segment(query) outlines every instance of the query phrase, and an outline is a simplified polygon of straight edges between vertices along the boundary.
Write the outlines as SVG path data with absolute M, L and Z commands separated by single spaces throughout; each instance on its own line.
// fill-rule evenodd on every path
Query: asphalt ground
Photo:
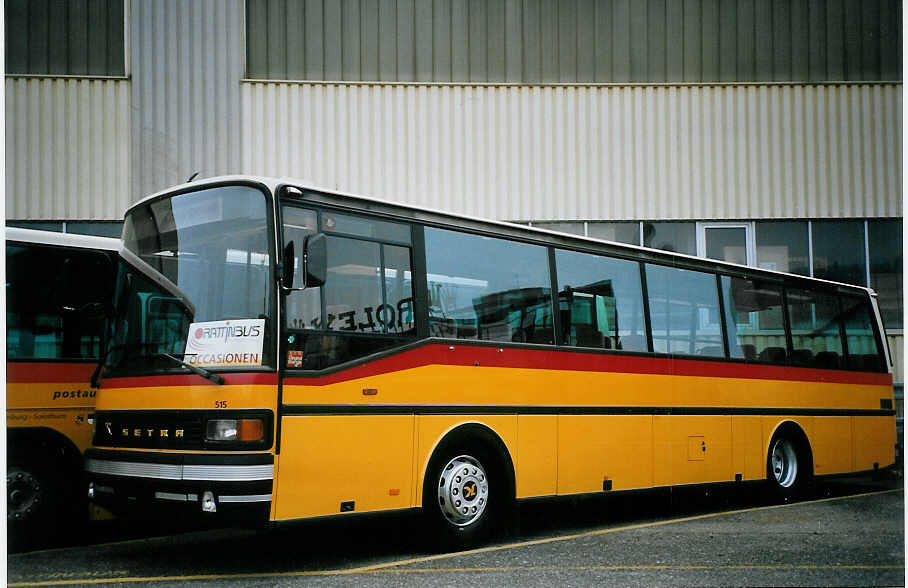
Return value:
M 134 521 L 113 521 L 92 526 L 74 546 L 8 555 L 9 586 L 95 585 L 276 586 L 294 585 L 335 586 L 469 586 L 497 584 L 505 586 L 844 586 L 897 586 L 905 584 L 905 526 L 903 480 L 895 474 L 881 478 L 847 478 L 822 481 L 813 499 L 789 504 L 769 504 L 760 486 L 733 486 L 675 489 L 520 504 L 517 528 L 491 545 L 460 553 L 436 553 L 427 544 L 415 516 L 387 515 L 305 522 L 268 529 L 205 529 L 173 523 L 158 526 Z M 130 538 L 142 533 L 169 532 L 164 536 Z

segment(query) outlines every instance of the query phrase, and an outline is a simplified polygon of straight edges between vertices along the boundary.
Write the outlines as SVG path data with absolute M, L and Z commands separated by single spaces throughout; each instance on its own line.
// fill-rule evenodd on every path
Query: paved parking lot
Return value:
M 520 528 L 508 538 L 476 550 L 454 554 L 427 552 L 413 519 L 397 516 L 366 517 L 344 521 L 317 521 L 266 530 L 218 529 L 10 555 L 8 561 L 9 584 L 15 586 L 84 584 L 103 585 L 281 585 L 432 586 L 501 584 L 506 586 L 595 585 L 635 586 L 720 585 L 904 585 L 904 498 L 901 478 L 890 477 L 884 480 L 852 479 L 826 481 L 816 499 L 787 505 L 766 505 L 758 489 L 680 489 L 570 501 L 522 504 Z

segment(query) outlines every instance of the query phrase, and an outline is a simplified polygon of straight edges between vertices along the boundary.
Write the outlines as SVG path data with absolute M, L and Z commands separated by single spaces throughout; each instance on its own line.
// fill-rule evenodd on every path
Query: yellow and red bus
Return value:
M 245 515 L 271 521 L 421 508 L 440 539 L 461 547 L 486 538 L 516 500 L 718 482 L 761 481 L 784 499 L 802 492 L 814 477 L 885 468 L 894 462 L 895 422 L 890 364 L 874 294 L 867 289 L 710 260 L 421 209 L 280 180 L 234 176 L 195 182 L 150 196 L 126 211 L 112 340 L 97 401 L 96 434 L 86 459 L 94 500 L 116 509 L 130 505 Z
M 88 511 L 83 476 L 82 452 L 91 444 L 92 430 L 87 418 L 94 406 L 96 390 L 90 386 L 91 375 L 100 357 L 105 321 L 108 315 L 116 279 L 118 239 L 13 228 L 6 228 L 6 364 L 8 532 L 16 542 L 38 538 L 52 527 L 59 530 L 67 524 L 86 520 Z

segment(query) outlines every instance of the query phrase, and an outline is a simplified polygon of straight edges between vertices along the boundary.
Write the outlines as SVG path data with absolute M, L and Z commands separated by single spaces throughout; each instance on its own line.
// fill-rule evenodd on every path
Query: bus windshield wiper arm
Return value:
M 193 373 L 209 380 L 219 385 L 223 385 L 225 382 L 224 378 L 205 369 L 200 367 L 191 365 L 176 357 L 167 353 L 162 352 L 157 354 L 158 357 L 165 357 L 177 363 L 182 367 L 186 368 Z

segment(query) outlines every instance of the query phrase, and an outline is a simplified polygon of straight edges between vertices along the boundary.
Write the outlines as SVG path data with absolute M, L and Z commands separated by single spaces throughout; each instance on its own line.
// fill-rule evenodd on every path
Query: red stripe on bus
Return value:
M 892 382 L 892 374 L 752 364 L 745 363 L 629 355 L 554 351 L 484 346 L 431 344 L 322 376 L 306 377 L 288 377 L 285 381 L 291 384 L 320 386 L 411 369 L 428 365 L 469 366 L 642 374 L 647 375 L 667 375 L 741 379 L 771 380 L 890 386 Z M 214 384 L 197 375 L 157 376 L 113 378 L 102 380 L 102 387 L 117 388 L 163 386 L 184 386 Z M 229 385 L 277 385 L 277 374 L 247 373 L 243 374 L 221 374 Z
M 81 382 L 88 383 L 95 368 L 96 363 L 74 362 L 42 362 L 7 362 L 7 383 L 74 382 Z
M 860 385 L 892 385 L 892 375 L 887 373 L 855 372 L 795 367 L 749 364 L 734 362 L 575 352 L 565 352 L 525 349 L 434 344 L 422 347 L 320 377 L 307 377 L 287 378 L 288 383 L 299 385 L 325 385 L 430 365 L 469 366 L 621 373 L 688 376 L 746 379 L 841 383 Z
M 126 388 L 147 387 L 217 385 L 201 376 L 191 374 L 181 375 L 145 376 L 110 378 L 102 379 L 100 388 Z M 224 385 L 277 385 L 277 374 L 273 373 L 220 373 L 219 375 L 225 379 Z

